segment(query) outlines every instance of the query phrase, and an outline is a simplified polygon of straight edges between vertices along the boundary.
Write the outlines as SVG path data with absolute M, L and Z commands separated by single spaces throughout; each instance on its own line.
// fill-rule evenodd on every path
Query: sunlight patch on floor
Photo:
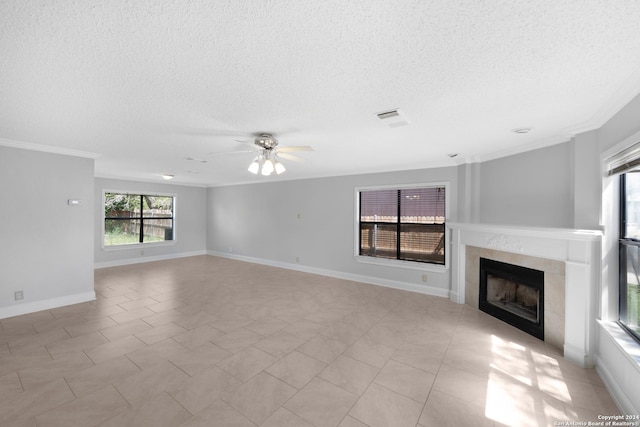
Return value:
M 487 383 L 485 416 L 493 421 L 506 425 L 531 426 L 543 426 L 554 420 L 566 419 L 566 415 L 564 403 L 571 403 L 571 397 L 558 363 L 555 359 L 537 352 L 519 344 L 492 335 L 492 352 L 493 360 L 490 366 L 491 370 Z

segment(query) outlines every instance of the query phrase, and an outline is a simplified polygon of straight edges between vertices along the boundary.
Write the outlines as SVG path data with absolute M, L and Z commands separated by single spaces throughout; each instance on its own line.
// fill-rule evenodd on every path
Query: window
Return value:
M 103 243 L 105 247 L 169 241 L 174 240 L 174 196 L 105 192 L 104 197 L 104 230 Z
M 619 250 L 619 322 L 635 339 L 640 340 L 640 171 L 626 172 L 620 176 L 620 227 Z
M 361 256 L 445 265 L 445 186 L 431 186 L 427 187 L 403 188 L 363 189 L 358 192 L 359 202 L 359 245 L 358 254 Z

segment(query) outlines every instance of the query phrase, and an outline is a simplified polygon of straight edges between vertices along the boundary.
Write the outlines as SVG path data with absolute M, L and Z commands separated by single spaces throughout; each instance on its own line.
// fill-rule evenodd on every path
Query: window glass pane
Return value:
M 445 228 L 443 224 L 401 224 L 400 249 L 400 258 L 404 260 L 428 262 L 440 264 L 444 264 L 445 260 Z
M 138 244 L 139 243 L 139 220 L 121 219 L 105 219 L 104 246 Z
M 640 338 L 640 323 L 639 319 L 640 305 L 640 257 L 639 259 L 640 252 L 638 246 L 621 244 L 621 257 L 623 257 L 621 265 L 621 273 L 620 300 L 621 304 L 620 311 L 620 320 L 629 330 L 633 334 Z
M 148 196 L 144 195 L 143 198 L 143 214 L 145 218 L 154 217 L 172 217 L 173 213 L 173 197 L 161 196 Z
M 627 173 L 625 176 L 625 192 L 626 226 L 624 231 L 625 235 L 622 237 L 636 239 L 640 240 L 640 173 Z
M 140 205 L 139 196 L 127 194 L 109 193 L 105 193 L 105 218 L 128 218 L 137 216 L 136 212 L 139 212 Z
M 400 191 L 401 217 L 401 223 L 407 223 L 436 224 L 443 224 L 445 215 L 445 189 L 442 187 L 432 187 L 428 188 L 404 189 Z
M 360 207 L 360 221 L 367 222 L 397 222 L 398 196 L 397 190 L 374 190 L 372 191 L 365 191 L 361 192 Z
M 360 255 L 397 259 L 397 230 L 396 225 L 388 224 L 361 224 L 361 238 Z
M 173 219 L 144 219 L 144 242 L 155 242 L 162 241 L 173 240 Z

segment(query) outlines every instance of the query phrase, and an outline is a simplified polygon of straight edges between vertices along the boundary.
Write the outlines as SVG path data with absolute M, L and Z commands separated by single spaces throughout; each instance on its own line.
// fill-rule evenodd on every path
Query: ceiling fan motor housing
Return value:
M 278 145 L 278 141 L 270 134 L 262 134 L 255 138 L 255 139 L 254 143 L 258 146 L 264 149 L 270 150 L 274 148 Z

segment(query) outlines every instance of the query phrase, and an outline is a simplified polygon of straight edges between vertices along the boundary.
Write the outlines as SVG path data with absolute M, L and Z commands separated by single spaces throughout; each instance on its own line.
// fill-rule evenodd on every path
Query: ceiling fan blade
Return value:
M 301 162 L 305 160 L 301 158 L 293 155 L 292 154 L 284 153 L 278 151 L 277 154 L 277 156 L 282 158 L 285 159 L 297 162 Z
M 227 151 L 212 151 L 206 154 L 212 155 L 235 154 L 252 153 L 262 151 L 258 147 L 254 145 L 252 141 L 240 139 L 236 139 L 236 144 Z
M 284 147 L 279 147 L 277 148 L 279 152 L 289 152 L 308 151 L 314 151 L 312 147 L 308 146 L 286 146 Z
M 238 154 L 251 153 L 258 152 L 262 150 L 239 150 L 237 151 L 215 152 L 209 152 L 208 155 L 214 155 L 212 156 L 219 155 Z
M 255 143 L 253 139 L 235 139 L 234 141 L 240 144 L 241 147 L 246 147 L 247 149 L 251 148 L 253 149 L 249 151 L 257 151 L 258 147 Z

